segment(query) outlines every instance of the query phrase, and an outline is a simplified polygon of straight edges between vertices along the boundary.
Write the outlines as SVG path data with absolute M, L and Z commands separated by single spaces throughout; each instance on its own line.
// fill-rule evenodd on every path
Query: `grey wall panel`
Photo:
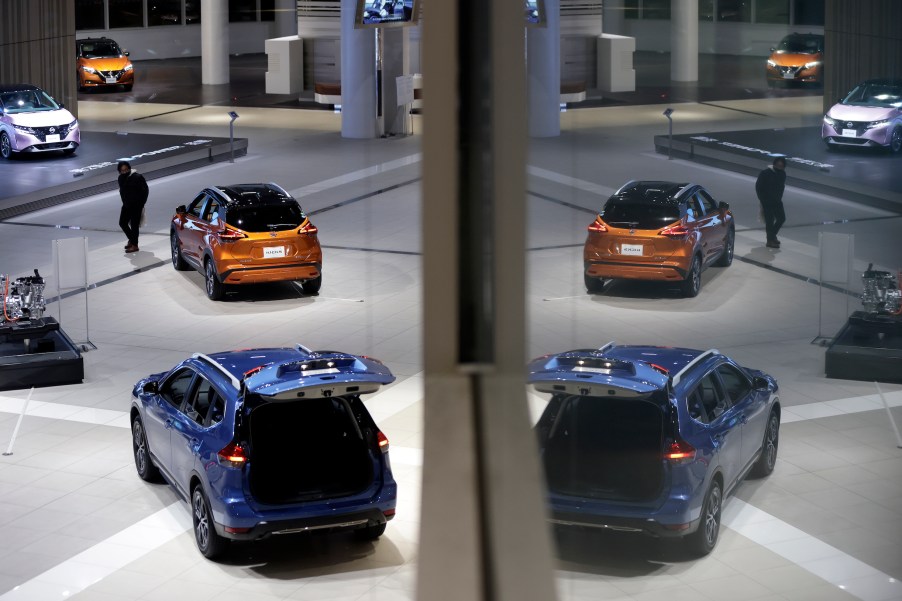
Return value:
M 824 111 L 834 104 L 839 97 L 843 96 L 861 80 L 879 77 L 902 77 L 902 2 L 898 0 L 827 0 L 825 19 L 825 56 Z
M 0 83 L 30 83 L 42 87 L 77 116 L 77 107 L 75 65 L 75 35 L 74 0 L 1 0 L 0 5 Z

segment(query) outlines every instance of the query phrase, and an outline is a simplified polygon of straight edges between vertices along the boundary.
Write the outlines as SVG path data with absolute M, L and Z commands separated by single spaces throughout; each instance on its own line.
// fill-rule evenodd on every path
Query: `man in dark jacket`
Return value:
M 127 236 L 128 242 L 125 247 L 125 253 L 132 253 L 139 250 L 138 244 L 139 228 L 144 206 L 148 198 L 149 190 L 145 178 L 132 168 L 128 161 L 119 161 L 117 168 L 119 172 L 118 182 L 122 205 L 119 222 L 120 227 Z
M 761 204 L 765 226 L 767 239 L 766 246 L 770 248 L 780 248 L 780 243 L 776 236 L 786 219 L 782 200 L 786 177 L 785 171 L 786 161 L 784 157 L 778 157 L 773 160 L 772 166 L 760 172 L 756 182 L 756 193 Z

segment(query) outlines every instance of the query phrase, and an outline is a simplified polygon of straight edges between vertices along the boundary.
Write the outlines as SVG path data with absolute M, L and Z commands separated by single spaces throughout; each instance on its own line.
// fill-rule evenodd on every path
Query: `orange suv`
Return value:
M 586 289 L 591 293 L 600 292 L 606 279 L 626 279 L 678 281 L 685 296 L 694 297 L 699 292 L 701 271 L 709 265 L 728 266 L 733 262 L 735 227 L 729 205 L 724 202 L 717 203 L 705 189 L 697 184 L 656 181 L 630 181 L 608 199 L 603 210 L 589 226 L 584 249 L 584 273 Z
M 79 90 L 90 88 L 123 85 L 126 91 L 130 91 L 134 83 L 134 70 L 128 52 L 123 52 L 117 43 L 109 38 L 89 38 L 76 41 L 77 82 Z
M 222 299 L 226 285 L 300 280 L 303 291 L 308 294 L 317 294 L 322 284 L 322 253 L 318 238 L 318 231 L 306 215 L 297 201 L 278 185 L 269 182 L 209 187 L 200 192 L 189 205 L 178 207 L 171 223 L 171 254 L 174 268 L 181 271 L 192 267 L 204 274 L 206 294 L 212 300 Z

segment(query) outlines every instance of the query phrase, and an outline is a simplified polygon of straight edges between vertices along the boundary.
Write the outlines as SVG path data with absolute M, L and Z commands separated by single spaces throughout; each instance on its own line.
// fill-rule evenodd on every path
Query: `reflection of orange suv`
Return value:
M 177 271 L 193 267 L 204 274 L 206 293 L 211 300 L 221 300 L 226 285 L 299 280 L 305 293 L 316 294 L 321 286 L 322 253 L 315 228 L 296 200 L 278 185 L 257 183 L 205 188 L 188 206 L 178 206 L 171 227 L 171 251 L 173 265 Z
M 696 297 L 700 287 L 700 272 L 709 265 L 729 266 L 733 258 L 735 233 L 733 217 L 726 202 L 717 203 L 706 190 L 697 184 L 675 183 L 659 181 L 631 181 L 619 189 L 606 203 L 603 210 L 589 227 L 584 249 L 584 276 L 588 292 L 600 292 L 605 279 L 628 279 L 678 281 L 685 296 Z
M 134 73 L 133 66 L 128 57 L 129 52 L 123 52 L 115 41 L 105 38 L 89 38 L 76 41 L 77 80 L 79 90 L 91 88 L 123 85 L 126 91 L 130 91 L 134 83 Z
M 776 48 L 772 48 L 770 57 L 767 61 L 766 74 L 768 85 L 772 86 L 779 82 L 792 82 L 821 84 L 823 80 L 824 36 L 816 34 L 804 34 L 794 33 L 784 37 Z

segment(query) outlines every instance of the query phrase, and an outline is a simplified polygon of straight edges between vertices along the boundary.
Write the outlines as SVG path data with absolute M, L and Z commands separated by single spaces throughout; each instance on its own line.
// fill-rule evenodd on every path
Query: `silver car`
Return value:
M 822 138 L 829 149 L 837 146 L 882 147 L 896 153 L 902 152 L 902 79 L 872 79 L 860 83 L 843 99 L 829 110 L 823 119 Z
M 73 115 L 43 90 L 31 84 L 0 85 L 0 156 L 8 160 L 15 153 L 27 153 L 61 151 L 66 155 L 74 153 L 80 144 L 80 133 L 77 121 Z

